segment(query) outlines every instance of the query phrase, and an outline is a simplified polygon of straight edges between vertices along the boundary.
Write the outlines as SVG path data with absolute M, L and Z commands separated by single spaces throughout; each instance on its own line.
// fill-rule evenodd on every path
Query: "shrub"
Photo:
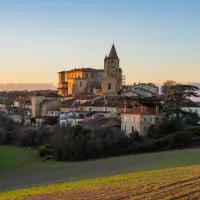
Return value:
M 56 135 L 55 134 L 51 136 L 52 152 L 53 158 L 57 160 L 61 160 L 65 161 L 70 160 L 83 160 L 91 158 L 107 157 L 109 156 L 118 155 L 122 154 L 123 150 L 129 145 L 130 140 L 127 135 L 120 131 L 122 130 L 104 128 L 97 130 L 91 131 L 80 126 L 72 127 L 69 126 L 64 128 L 59 128 Z
M 138 131 L 135 131 L 129 134 L 129 136 L 131 141 L 133 142 L 137 141 L 141 141 L 142 139 L 142 137 L 140 136 Z
M 36 131 L 37 130 L 31 129 L 25 129 L 21 130 L 21 131 L 17 133 L 17 140 L 16 144 L 20 146 L 23 146 L 28 147 L 35 146 L 34 143 L 35 135 L 37 134 Z
M 15 122 L 11 119 L 5 116 L 0 115 L 0 144 L 14 144 L 16 140 L 16 132 L 20 130 L 21 126 L 17 123 Z
M 47 144 L 45 145 L 43 145 L 38 148 L 39 153 L 40 157 L 48 156 L 52 154 L 50 146 Z
M 27 128 L 22 130 L 17 133 L 17 145 L 22 146 L 28 146 L 37 147 L 42 145 L 47 144 L 49 143 L 49 139 L 51 135 L 51 132 L 45 127 L 41 127 L 39 128 Z
M 186 131 L 187 130 L 191 132 L 196 136 L 200 136 L 200 126 L 190 126 L 186 127 Z
M 149 129 L 148 134 L 149 138 L 154 138 L 156 139 L 161 138 L 166 135 L 168 135 L 172 133 L 184 130 L 184 124 L 179 120 L 173 118 L 171 119 L 165 117 L 161 120 L 157 120 L 155 125 L 150 126 Z

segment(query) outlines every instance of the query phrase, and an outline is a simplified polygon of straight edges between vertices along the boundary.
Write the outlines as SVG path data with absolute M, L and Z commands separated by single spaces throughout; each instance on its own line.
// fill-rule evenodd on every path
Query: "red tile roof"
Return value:
M 134 107 L 130 110 L 122 113 L 127 114 L 131 114 L 146 115 L 159 115 L 162 113 L 156 112 L 156 108 L 151 108 L 144 106 L 137 106 L 139 107 Z

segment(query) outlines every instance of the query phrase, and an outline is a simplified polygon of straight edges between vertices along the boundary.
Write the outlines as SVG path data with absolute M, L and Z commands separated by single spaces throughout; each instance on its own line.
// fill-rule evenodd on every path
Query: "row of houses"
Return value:
M 124 102 L 125 97 L 130 97 L 126 94 L 129 92 L 134 92 L 131 85 L 131 89 L 125 87 L 120 95 L 112 94 L 102 96 L 94 95 L 87 95 L 84 93 L 79 93 L 75 95 L 69 95 L 64 97 L 52 92 L 42 96 L 38 91 L 31 97 L 20 97 L 14 100 L 13 104 L 9 106 L 5 105 L 1 111 L 13 118 L 14 120 L 29 126 L 31 125 L 40 126 L 44 124 L 48 124 L 48 121 L 53 121 L 58 123 L 62 126 L 65 126 L 69 123 L 73 125 L 79 124 L 92 129 L 103 127 L 117 127 L 122 129 L 126 134 L 136 131 L 143 135 L 145 135 L 151 125 L 155 124 L 156 120 L 164 116 L 159 111 L 158 107 L 151 108 L 137 104 L 129 98 Z M 182 109 L 189 111 L 196 112 L 200 115 L 200 106 L 195 104 L 192 107 L 188 105 Z M 150 91 L 151 89 L 152 94 L 157 92 L 156 86 L 150 84 L 149 88 L 144 88 L 148 86 L 144 84 L 142 89 Z M 138 96 L 130 96 L 133 97 L 142 97 L 137 93 Z

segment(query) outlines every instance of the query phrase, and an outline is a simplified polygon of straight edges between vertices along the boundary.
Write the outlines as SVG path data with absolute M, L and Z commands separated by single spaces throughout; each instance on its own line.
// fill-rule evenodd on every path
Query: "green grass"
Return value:
M 15 169 L 19 168 L 24 167 L 31 164 L 31 163 L 35 163 L 39 162 L 40 159 L 38 155 L 37 154 L 37 150 L 30 149 L 28 148 L 24 148 L 12 146 L 0 146 L 0 170 L 6 170 Z
M 81 162 L 58 162 L 54 161 L 42 162 L 36 149 L 32 149 L 7 146 L 0 146 L 0 191 L 7 191 L 24 188 L 29 188 L 29 187 L 45 185 L 53 183 L 62 183 L 68 181 L 77 181 L 85 179 L 91 179 L 99 177 L 105 177 L 136 172 L 156 170 L 170 168 L 170 170 L 175 167 L 179 167 L 195 165 L 200 165 L 200 149 L 189 149 L 173 151 L 162 152 L 133 155 L 115 157 Z M 26 191 L 31 192 L 36 191 L 31 189 Z M 93 181 L 89 182 L 93 185 Z M 57 188 L 61 188 L 58 184 Z M 143 172 L 136 174 L 143 174 Z M 101 178 L 96 180 L 102 180 Z M 72 183 L 66 183 L 67 185 Z M 42 187 L 43 189 L 47 187 Z M 71 185 L 68 187 L 71 188 Z M 134 175 L 135 178 L 136 173 Z
M 37 167 L 43 164 L 52 164 L 59 167 L 62 166 L 66 168 L 73 166 L 88 165 L 92 163 L 99 163 L 99 164 L 107 162 L 109 166 L 113 162 L 117 164 L 122 163 L 131 163 L 135 168 L 135 170 L 138 166 L 141 170 L 148 170 L 164 168 L 171 167 L 183 166 L 194 165 L 200 164 L 200 149 L 177 151 L 159 152 L 155 153 L 151 153 L 132 155 L 115 157 L 102 159 L 98 160 L 78 162 L 71 162 L 63 163 L 54 161 L 50 161 L 40 162 L 43 160 L 39 157 L 37 149 L 27 148 L 12 146 L 0 146 L 0 172 L 3 170 L 9 171 L 10 170 L 25 168 L 29 168 L 37 166 Z
M 22 169 L 36 166 L 37 165 L 41 165 L 41 161 L 43 160 L 39 157 L 37 149 L 27 148 L 12 146 L 1 146 L 0 144 L 0 172 L 13 171 L 11 170 Z M 49 162 L 44 162 L 47 163 L 54 163 L 54 161 L 47 161 Z
M 109 177 L 98 178 L 94 179 L 72 182 L 61 184 L 57 184 L 22 190 L 4 193 L 1 193 L 0 200 L 15 200 L 21 199 L 28 200 L 51 199 L 61 200 L 62 199 L 88 199 L 86 200 L 95 199 L 139 199 L 182 199 L 193 199 L 198 197 L 200 188 L 200 166 L 191 166 L 187 167 L 173 168 L 151 171 L 127 174 Z

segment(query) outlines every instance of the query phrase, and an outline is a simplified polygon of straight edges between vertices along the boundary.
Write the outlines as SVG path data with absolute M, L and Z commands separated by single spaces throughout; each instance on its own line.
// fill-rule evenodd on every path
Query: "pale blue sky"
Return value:
M 145 82 L 162 82 L 168 79 L 173 79 L 177 81 L 190 82 L 200 82 L 200 0 L 0 0 L 0 66 L 1 70 L 0 79 L 0 83 L 11 82 L 20 83 L 20 82 L 35 83 L 57 83 L 57 72 L 61 70 L 68 70 L 72 68 L 84 67 L 103 68 L 103 60 L 105 55 L 109 53 L 111 46 L 114 40 L 120 61 L 120 65 L 126 78 L 126 83 L 131 83 L 140 81 Z

